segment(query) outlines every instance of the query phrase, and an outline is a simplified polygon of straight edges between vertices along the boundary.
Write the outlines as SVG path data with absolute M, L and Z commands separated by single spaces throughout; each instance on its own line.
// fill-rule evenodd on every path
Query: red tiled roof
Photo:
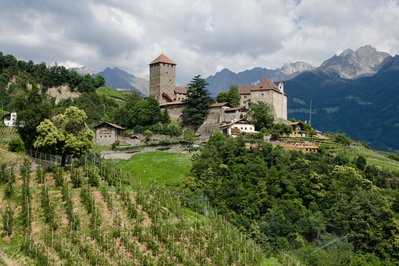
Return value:
M 165 63 L 173 65 L 176 65 L 176 63 L 168 57 L 162 53 L 162 54 L 155 59 L 150 63 L 150 65 L 160 63 Z
M 174 91 L 176 92 L 174 93 L 185 94 L 186 96 L 187 92 L 187 88 L 185 87 L 176 87 Z
M 227 102 L 216 102 L 212 104 L 211 103 L 210 107 L 219 107 L 226 106 L 226 105 L 230 106 L 231 105 Z
M 186 104 L 185 102 L 173 101 L 175 102 L 171 102 L 163 103 L 159 104 L 160 107 L 166 106 L 177 105 L 186 105 Z
M 162 95 L 162 97 L 166 98 L 168 102 L 173 102 L 172 96 L 171 98 L 167 93 L 163 92 Z
M 117 129 L 124 130 L 126 129 L 118 125 L 112 123 L 106 122 L 105 121 L 96 126 L 94 127 L 97 128 L 103 126 L 104 124 L 112 127 Z
M 248 94 L 252 91 L 265 90 L 274 90 L 279 92 L 277 85 L 276 85 L 270 80 L 266 78 L 262 78 L 257 84 L 252 85 L 240 86 L 239 89 L 240 94 Z

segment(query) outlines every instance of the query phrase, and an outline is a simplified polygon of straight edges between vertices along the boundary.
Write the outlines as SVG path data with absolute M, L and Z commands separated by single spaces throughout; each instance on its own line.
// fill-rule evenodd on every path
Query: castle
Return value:
M 287 97 L 284 91 L 284 85 L 282 81 L 278 82 L 278 86 L 271 81 L 265 78 L 264 78 L 257 83 L 253 85 L 239 87 L 240 97 L 240 105 L 245 106 L 248 110 L 251 103 L 258 102 L 264 102 L 270 104 L 272 107 L 272 109 L 275 119 L 286 121 L 287 119 Z
M 239 87 L 240 99 L 240 107 L 233 108 L 227 103 L 215 103 L 210 106 L 207 117 L 202 126 L 198 129 L 197 133 L 203 135 L 207 135 L 216 130 L 226 129 L 226 125 L 234 126 L 235 122 L 243 124 L 242 118 L 246 115 L 251 103 L 264 102 L 271 105 L 275 119 L 287 121 L 287 97 L 284 91 L 284 84 L 280 81 L 277 85 L 265 78 L 256 83 L 258 84 Z M 187 107 L 183 100 L 187 97 L 187 88 L 183 87 L 176 87 L 176 63 L 163 53 L 155 59 L 149 64 L 150 78 L 150 96 L 154 97 L 159 102 L 161 109 L 167 108 L 171 120 L 180 121 L 183 110 Z

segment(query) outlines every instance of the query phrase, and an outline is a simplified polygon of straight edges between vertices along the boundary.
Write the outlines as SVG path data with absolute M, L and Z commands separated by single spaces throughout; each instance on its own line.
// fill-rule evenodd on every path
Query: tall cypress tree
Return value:
M 212 98 L 210 97 L 209 93 L 205 88 L 208 84 L 200 75 L 196 75 L 188 85 L 187 98 L 184 102 L 188 105 L 186 109 L 183 110 L 182 118 L 182 122 L 184 126 L 191 126 L 197 128 L 203 123 L 206 117 L 210 103 L 212 102 Z

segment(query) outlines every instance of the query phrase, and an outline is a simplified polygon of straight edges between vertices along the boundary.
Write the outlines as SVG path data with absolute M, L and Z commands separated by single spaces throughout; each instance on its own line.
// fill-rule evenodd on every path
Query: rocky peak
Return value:
M 314 69 L 315 67 L 307 63 L 300 61 L 299 62 L 289 63 L 285 63 L 282 67 L 280 71 L 284 74 L 287 75 L 291 75 L 295 73 L 307 71 Z
M 353 79 L 362 76 L 375 74 L 381 66 L 385 58 L 391 55 L 384 52 L 380 52 L 370 45 L 366 45 L 359 48 L 355 51 L 351 49 L 347 49 L 338 55 L 339 56 L 335 55 L 321 64 L 320 69 L 332 72 L 338 73 L 341 77 L 349 79 Z

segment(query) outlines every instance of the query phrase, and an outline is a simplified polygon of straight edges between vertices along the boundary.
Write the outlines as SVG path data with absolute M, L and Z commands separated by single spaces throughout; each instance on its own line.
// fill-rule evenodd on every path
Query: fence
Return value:
M 49 154 L 36 151 L 32 150 L 27 150 L 26 152 L 28 156 L 34 159 L 35 159 L 36 162 L 42 164 L 42 163 L 46 163 L 47 166 L 56 165 L 60 166 L 62 163 L 62 156 L 58 155 Z M 72 159 L 73 159 L 72 155 L 67 155 L 65 159 L 65 165 L 67 166 L 71 164 L 72 164 Z

